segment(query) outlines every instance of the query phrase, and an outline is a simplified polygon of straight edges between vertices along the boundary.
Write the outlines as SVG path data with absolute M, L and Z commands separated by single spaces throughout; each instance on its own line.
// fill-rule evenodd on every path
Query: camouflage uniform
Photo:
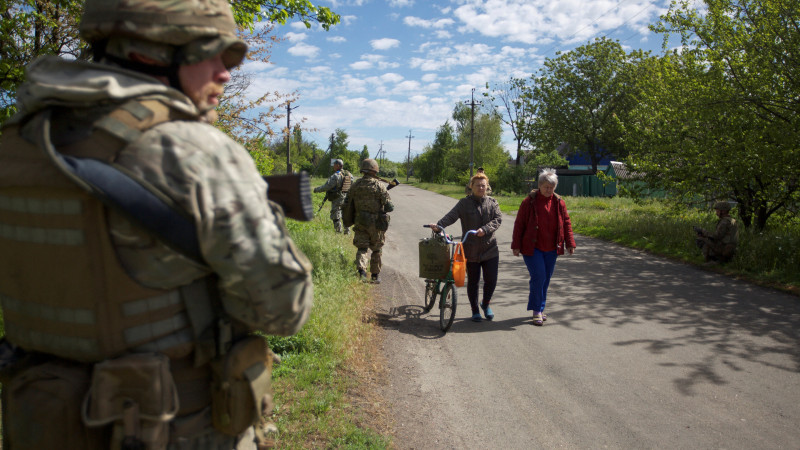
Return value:
M 351 176 L 348 171 L 340 170 L 331 175 L 325 184 L 314 189 L 314 192 L 326 192 L 326 197 L 331 203 L 330 217 L 334 224 L 334 228 L 337 233 L 349 234 L 349 227 L 342 227 L 342 210 L 347 198 L 348 193 L 342 192 L 343 184 L 346 176 Z
M 365 176 L 355 181 L 352 186 L 348 195 L 349 199 L 344 216 L 351 215 L 354 221 L 353 229 L 354 233 L 353 245 L 357 247 L 356 263 L 359 273 L 365 274 L 369 260 L 369 271 L 376 279 L 382 268 L 381 256 L 382 248 L 385 242 L 385 230 L 380 230 L 376 226 L 379 219 L 379 214 L 383 214 L 393 211 L 394 207 L 385 185 L 378 179 L 371 175 L 365 174 Z M 368 258 L 368 250 L 373 251 Z
M 713 261 L 728 262 L 733 258 L 738 241 L 738 226 L 734 218 L 726 215 L 720 218 L 713 234 L 703 230 L 702 235 L 697 238 L 697 244 L 701 249 L 704 257 L 706 261 Z
M 113 250 L 130 278 L 150 289 L 177 290 L 205 277 L 216 280 L 212 295 L 218 295 L 222 310 L 217 313 L 231 318 L 234 336 L 243 336 L 253 331 L 277 335 L 295 334 L 309 317 L 313 296 L 310 262 L 295 246 L 288 234 L 281 211 L 272 207 L 266 197 L 268 187 L 245 149 L 208 123 L 209 111 L 200 111 L 187 96 L 147 75 L 111 65 L 44 57 L 28 66 L 27 82 L 18 90 L 19 113 L 5 125 L 2 137 L 7 138 L 18 127 L 21 131 L 30 119 L 49 112 L 54 124 L 62 123 L 65 137 L 52 133 L 54 139 L 81 139 L 83 129 L 97 124 L 80 120 L 81 116 L 102 117 L 98 110 L 141 101 L 157 101 L 183 118 L 160 123 L 131 138 L 113 162 L 132 178 L 146 181 L 195 224 L 203 262 L 192 260 L 155 237 L 114 209 L 105 209 Z M 210 398 L 211 381 L 210 372 L 199 379 L 183 380 L 191 389 L 182 389 L 175 374 L 181 408 L 171 422 L 169 448 L 255 449 L 253 426 L 237 437 L 223 434 L 212 427 L 210 405 L 197 402 L 196 398 Z M 224 50 L 223 59 L 235 66 L 244 54 L 228 55 L 231 39 L 200 42 L 209 46 L 224 46 L 208 50 L 214 55 Z M 0 141 L 0 164 L 15 151 L 7 141 Z M 187 321 L 192 305 L 188 301 L 174 320 Z M 189 341 L 183 345 L 191 358 L 199 358 L 190 334 Z M 197 7 L 196 2 L 174 2 L 176 7 Z M 185 328 L 167 338 L 179 341 L 186 332 Z M 8 415 L 4 398 L 3 405 L 4 426 Z M 36 405 L 28 405 L 32 416 L 36 415 Z M 134 353 L 147 350 L 143 347 L 128 350 Z M 7 298 L 0 294 L 5 311 Z M 178 370 L 174 360 L 171 369 Z

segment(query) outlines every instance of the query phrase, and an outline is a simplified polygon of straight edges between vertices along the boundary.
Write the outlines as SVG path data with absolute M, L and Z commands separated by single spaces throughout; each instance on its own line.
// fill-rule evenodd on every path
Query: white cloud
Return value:
M 353 15 L 344 15 L 339 17 L 342 25 L 348 26 L 351 25 L 356 22 L 357 18 L 357 16 Z
M 436 30 L 434 34 L 438 39 L 449 39 L 453 36 L 452 35 L 449 31 L 443 30 Z
M 390 7 L 409 7 L 414 5 L 414 0 L 389 0 L 389 3 Z
M 373 64 L 368 61 L 363 60 L 350 64 L 350 67 L 355 70 L 365 70 L 373 67 Z
M 386 38 L 371 40 L 370 44 L 374 50 L 386 50 L 400 46 L 400 41 L 396 39 Z
M 438 77 L 436 74 L 432 74 L 431 73 L 427 74 L 424 74 L 421 79 L 422 81 L 430 83 L 431 82 L 435 81 Z
M 305 33 L 299 33 L 289 32 L 284 35 L 286 39 L 290 42 L 299 42 L 303 41 L 307 38 L 307 34 Z
M 291 22 L 289 26 L 293 29 L 303 31 L 307 31 L 308 27 L 302 22 Z
M 465 0 L 462 5 L 453 10 L 453 14 L 463 25 L 463 31 L 477 32 L 486 36 L 503 38 L 508 41 L 534 44 L 557 38 L 565 43 L 572 43 L 585 41 L 598 34 L 615 29 L 625 24 L 632 27 L 643 26 L 651 22 L 662 10 L 650 0 L 635 0 L 631 3 L 624 4 L 615 0 L 597 0 L 590 2 L 583 0 L 563 0 L 555 3 L 550 0 L 494 0 L 489 2 L 474 0 Z
M 329 36 L 325 38 L 328 42 L 339 43 L 343 43 L 347 41 L 346 37 L 340 36 Z
M 404 78 L 402 75 L 395 73 L 387 73 L 380 76 L 380 79 L 385 82 L 390 83 L 397 83 L 401 82 Z
M 404 24 L 408 26 L 425 28 L 428 29 L 440 29 L 452 26 L 455 22 L 454 20 L 447 18 L 448 19 L 428 20 L 413 16 L 407 16 L 403 21 Z
M 320 52 L 320 48 L 315 46 L 309 45 L 301 42 L 291 47 L 286 51 L 293 56 L 299 56 L 309 58 L 313 58 L 317 56 Z

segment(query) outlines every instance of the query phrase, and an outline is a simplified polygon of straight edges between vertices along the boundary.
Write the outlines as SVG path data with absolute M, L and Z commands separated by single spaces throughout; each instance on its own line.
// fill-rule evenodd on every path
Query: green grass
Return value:
M 627 198 L 564 197 L 571 217 L 574 232 L 610 241 L 693 264 L 701 264 L 703 260 L 700 251 L 694 244 L 693 224 L 708 229 L 714 229 L 717 219 L 713 212 L 690 209 L 675 209 L 658 200 L 638 204 Z M 800 229 L 797 225 L 773 226 L 762 232 L 746 229 L 740 225 L 739 243 L 736 256 L 730 263 L 715 267 L 716 270 L 760 284 L 779 288 L 800 295 Z M 429 183 L 417 183 L 418 187 L 455 198 L 461 198 L 464 194 L 463 187 L 458 185 L 437 185 Z M 514 214 L 525 196 L 492 196 L 498 200 L 502 212 Z
M 354 267 L 355 249 L 352 245 L 352 236 L 335 235 L 325 207 L 314 221 L 306 223 L 290 221 L 288 227 L 299 248 L 310 258 L 314 266 L 314 304 L 309 321 L 297 335 L 289 337 L 269 337 L 270 347 L 283 358 L 273 371 L 273 384 L 276 405 L 274 419 L 279 431 L 276 444 L 278 448 L 389 448 L 392 440 L 365 424 L 364 412 L 352 404 L 347 393 L 359 389 L 359 373 L 354 368 L 365 355 L 373 330 L 364 316 L 370 308 L 369 286 L 358 281 Z M 315 195 L 316 204 L 321 203 L 321 195 Z

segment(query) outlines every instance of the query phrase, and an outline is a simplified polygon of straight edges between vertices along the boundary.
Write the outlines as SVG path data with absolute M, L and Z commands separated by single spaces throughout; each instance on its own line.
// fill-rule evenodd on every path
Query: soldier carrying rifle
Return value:
M 267 441 L 261 419 L 270 409 L 271 354 L 265 340 L 252 332 L 294 335 L 308 318 L 313 298 L 310 263 L 289 238 L 281 208 L 267 200 L 267 187 L 246 150 L 213 126 L 216 105 L 233 68 L 242 62 L 248 47 L 239 38 L 228 0 L 86 0 L 79 33 L 91 46 L 94 62 L 43 57 L 27 67 L 27 82 L 19 89 L 18 114 L 4 125 L 0 142 L 0 289 L 6 335 L 0 346 L 0 380 L 2 384 L 3 448 L 138 449 L 254 449 Z

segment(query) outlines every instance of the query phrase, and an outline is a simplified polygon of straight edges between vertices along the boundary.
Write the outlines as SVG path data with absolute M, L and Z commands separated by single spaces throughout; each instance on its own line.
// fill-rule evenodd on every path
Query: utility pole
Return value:
M 287 146 L 286 144 L 287 151 L 286 162 L 287 170 L 287 174 L 292 174 L 292 167 L 290 161 L 290 140 L 291 136 L 290 117 L 291 111 L 298 108 L 298 106 L 291 108 L 291 102 L 287 102 Z
M 382 156 L 385 152 L 383 150 L 383 142 L 381 141 L 379 150 L 377 152 L 375 158 L 382 167 L 383 164 L 382 160 Z
M 481 104 L 481 102 L 475 102 L 474 97 L 475 87 L 472 90 L 471 100 L 468 102 L 466 101 L 463 103 L 471 105 L 471 118 L 470 141 L 470 164 L 469 162 L 470 170 L 470 179 L 473 175 L 474 161 L 474 122 L 475 104 Z
M 411 139 L 415 137 L 411 135 L 411 130 L 409 130 L 409 134 L 410 135 L 406 136 L 409 140 L 408 152 L 407 161 L 407 184 L 409 180 L 410 165 L 411 167 L 410 160 L 410 155 Z

